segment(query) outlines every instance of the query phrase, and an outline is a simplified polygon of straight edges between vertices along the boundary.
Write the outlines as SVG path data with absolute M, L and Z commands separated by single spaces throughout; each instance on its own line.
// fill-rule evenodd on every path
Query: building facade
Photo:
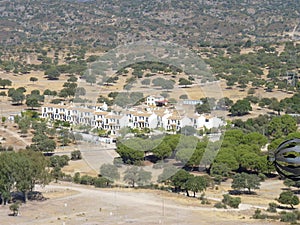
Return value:
M 51 120 L 60 120 L 69 122 L 75 125 L 81 124 L 88 125 L 92 127 L 109 131 L 114 134 L 122 128 L 127 127 L 141 129 L 147 128 L 151 129 L 162 128 L 168 131 L 177 131 L 186 126 L 191 126 L 198 130 L 206 128 L 209 129 L 214 128 L 218 128 L 225 125 L 225 122 L 220 118 L 207 115 L 191 114 L 193 115 L 180 115 L 176 110 L 163 109 L 159 107 L 155 108 L 146 106 L 143 110 L 141 107 L 137 108 L 132 108 L 126 111 L 127 112 L 105 111 L 101 108 L 93 107 L 89 108 L 85 107 L 79 107 L 63 105 L 50 104 L 42 106 L 41 117 L 50 119 Z

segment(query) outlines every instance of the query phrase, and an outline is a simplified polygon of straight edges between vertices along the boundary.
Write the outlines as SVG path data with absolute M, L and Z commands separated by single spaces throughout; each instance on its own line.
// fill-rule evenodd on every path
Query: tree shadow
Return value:
M 300 194 L 300 190 L 298 189 L 296 190 L 291 190 L 294 194 L 299 195 Z
M 27 194 L 27 200 L 30 201 L 44 201 L 48 199 L 49 198 L 45 198 L 41 192 L 37 191 L 32 191 Z M 24 202 L 24 196 L 22 192 L 12 192 L 11 195 L 14 203 L 15 202 Z
M 45 198 L 41 192 L 37 191 L 31 191 L 33 192 L 29 192 L 28 196 L 28 200 L 33 201 L 44 201 L 48 199 L 49 198 Z
M 278 209 L 287 210 L 294 210 L 296 209 L 288 206 L 286 206 L 278 205 L 277 207 Z
M 229 194 L 232 195 L 257 195 L 257 193 L 253 191 L 248 192 L 250 191 L 233 190 L 229 190 Z

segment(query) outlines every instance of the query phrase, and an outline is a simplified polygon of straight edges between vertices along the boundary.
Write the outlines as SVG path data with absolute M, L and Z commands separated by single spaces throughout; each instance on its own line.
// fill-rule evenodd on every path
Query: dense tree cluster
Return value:
M 202 167 L 209 169 L 211 175 L 227 177 L 230 171 L 253 171 L 259 173 L 270 173 L 273 169 L 268 165 L 267 156 L 261 150 L 262 147 L 266 145 L 268 141 L 266 137 L 256 132 L 246 133 L 238 129 L 227 130 L 222 143 L 216 142 L 210 143 L 204 140 L 200 141 L 197 137 L 182 135 L 168 135 L 163 138 L 162 142 L 160 138 L 148 138 L 144 139 L 138 138 L 134 138 L 121 142 L 117 142 L 117 151 L 120 155 L 124 163 L 133 164 L 139 164 L 144 160 L 146 155 L 152 155 L 158 160 L 162 160 L 169 157 L 174 158 L 179 161 L 188 168 L 196 169 Z

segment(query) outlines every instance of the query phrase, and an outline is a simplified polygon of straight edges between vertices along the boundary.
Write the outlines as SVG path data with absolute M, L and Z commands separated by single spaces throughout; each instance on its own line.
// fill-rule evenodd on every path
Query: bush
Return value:
M 296 216 L 298 221 L 299 219 L 300 221 L 300 211 L 297 210 L 293 212 Z
M 223 197 L 222 203 L 223 203 L 233 208 L 238 208 L 238 207 L 241 202 L 241 198 L 239 197 L 232 197 L 228 194 L 224 194 Z
M 292 223 L 297 221 L 297 215 L 295 213 L 291 212 L 283 212 L 281 215 L 280 221 L 283 222 L 292 222 Z
M 12 215 L 15 216 L 17 216 L 19 212 L 19 207 L 20 209 L 19 203 L 15 202 L 17 203 L 12 203 L 14 204 L 10 205 L 9 209 L 12 211 Z
M 206 204 L 204 205 L 209 205 L 211 203 L 207 200 L 202 200 L 201 203 L 202 205 Z
M 220 202 L 219 202 L 215 204 L 214 207 L 219 209 L 223 208 L 226 209 L 227 208 L 226 205 Z
M 261 214 L 261 210 L 260 209 L 256 209 L 253 216 L 251 217 L 254 219 L 266 219 L 267 217 L 267 215 L 265 214 Z
M 273 203 L 269 203 L 269 207 L 268 207 L 267 211 L 270 212 L 274 213 L 278 211 L 276 209 L 278 205 L 277 204 L 272 202 Z
M 99 178 L 95 178 L 94 181 L 94 186 L 99 188 L 103 188 L 108 187 L 111 183 L 112 182 L 108 179 L 104 177 L 97 177 Z
M 202 193 L 200 197 L 198 198 L 203 201 L 204 200 L 206 200 L 205 193 Z
M 94 183 L 94 178 L 90 176 L 86 175 L 82 176 L 80 180 L 80 184 L 89 185 L 93 185 Z
M 78 184 L 78 182 L 79 184 L 81 180 L 80 176 L 80 173 L 78 172 L 77 171 L 74 175 L 73 180 L 73 182 Z

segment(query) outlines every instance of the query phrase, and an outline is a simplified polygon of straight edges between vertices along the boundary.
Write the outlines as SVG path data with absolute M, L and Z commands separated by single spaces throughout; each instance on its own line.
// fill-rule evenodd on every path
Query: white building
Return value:
M 156 107 L 143 108 L 139 107 L 133 108 L 122 113 L 113 111 L 111 112 L 104 111 L 105 106 L 89 108 L 61 105 L 49 104 L 51 105 L 43 105 L 41 115 L 44 118 L 48 118 L 52 120 L 58 120 L 67 121 L 73 124 L 80 124 L 89 125 L 92 127 L 109 131 L 114 134 L 123 127 L 128 127 L 141 129 L 146 128 L 153 129 L 162 127 L 166 130 L 177 131 L 186 126 L 191 126 L 198 130 L 206 128 L 208 129 L 215 128 L 225 125 L 225 123 L 222 119 L 208 115 L 202 115 L 196 114 L 188 115 L 184 113 L 181 115 L 176 111 L 164 108 Z
M 153 95 L 149 96 L 146 99 L 146 105 L 149 106 L 162 106 L 167 105 L 168 100 L 161 96 L 151 96 Z

